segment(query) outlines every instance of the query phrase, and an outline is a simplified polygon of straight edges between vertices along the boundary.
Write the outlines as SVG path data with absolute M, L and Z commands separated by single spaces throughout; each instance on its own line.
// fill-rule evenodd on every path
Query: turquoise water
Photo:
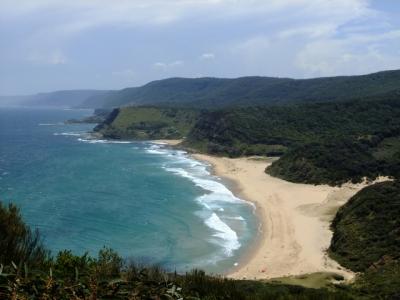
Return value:
M 254 238 L 257 226 L 254 209 L 250 204 L 237 198 L 228 190 L 220 179 L 209 174 L 209 166 L 190 158 L 185 152 L 169 149 L 163 145 L 146 142 L 117 142 L 90 139 L 87 133 L 93 128 L 89 124 L 65 125 L 61 122 L 67 119 L 83 117 L 92 113 L 86 110 L 52 110 L 0 109 L 0 199 L 5 202 L 14 202 L 20 206 L 25 220 L 30 225 L 41 230 L 46 245 L 54 252 L 63 249 L 70 249 L 79 255 L 87 251 L 94 255 L 103 245 L 111 247 L 127 258 L 132 258 L 145 262 L 158 263 L 168 268 L 184 271 L 198 266 L 210 272 L 221 272 L 233 266 Z

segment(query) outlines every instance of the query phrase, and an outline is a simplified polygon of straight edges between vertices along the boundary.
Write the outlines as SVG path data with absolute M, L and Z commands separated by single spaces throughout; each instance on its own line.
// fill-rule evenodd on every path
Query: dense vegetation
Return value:
M 21 218 L 20 212 L 17 207 L 13 205 L 5 206 L 0 202 L 0 263 L 8 265 L 14 262 L 23 262 L 31 266 L 37 267 L 43 264 L 47 261 L 49 254 L 42 244 L 38 231 L 32 232 L 29 227 L 25 225 Z
M 94 258 L 87 255 L 77 256 L 66 250 L 58 253 L 55 257 L 51 257 L 40 242 L 40 238 L 37 233 L 33 234 L 23 222 L 17 208 L 11 205 L 7 207 L 0 205 L 0 214 L 1 245 L 0 252 L 0 299 L 174 299 L 276 299 L 353 299 L 348 294 L 340 291 L 334 292 L 323 289 L 310 289 L 297 286 L 267 283 L 252 281 L 236 281 L 207 275 L 203 272 L 195 270 L 183 275 L 172 272 L 167 272 L 156 266 L 148 267 L 139 265 L 132 262 L 124 262 L 118 254 L 110 249 L 104 248 L 99 251 L 98 257 Z
M 350 199 L 338 212 L 332 224 L 332 229 L 334 233 L 329 252 L 332 257 L 342 265 L 354 271 L 364 272 L 358 279 L 354 286 L 360 294 L 378 294 L 381 298 L 400 299 L 400 183 L 396 181 L 378 183 L 363 189 Z
M 148 139 L 177 139 L 185 137 L 197 119 L 198 112 L 191 109 L 160 108 L 152 107 L 127 107 L 125 108 L 115 109 L 104 122 L 95 128 L 95 131 L 107 138 L 121 139 L 137 139 L 141 140 Z
M 266 171 L 270 174 L 293 182 L 340 184 L 347 181 L 359 182 L 365 177 L 373 179 L 380 175 L 400 177 L 400 103 L 397 96 L 392 96 L 380 101 L 357 100 L 338 102 L 235 108 L 201 111 L 183 108 L 161 107 L 128 107 L 115 109 L 104 122 L 94 129 L 106 138 L 127 139 L 175 139 L 187 137 L 183 146 L 212 154 L 234 157 L 253 155 L 280 156 L 279 160 L 273 163 Z
M 342 265 L 355 271 L 362 272 L 382 261 L 400 260 L 400 182 L 395 182 L 386 182 L 375 184 L 364 189 L 351 198 L 338 212 L 332 224 L 332 228 L 334 233 L 330 250 L 332 254 Z
M 381 99 L 391 95 L 399 95 L 400 77 L 400 71 L 386 71 L 362 76 L 347 76 L 307 79 L 299 79 L 263 77 L 245 77 L 233 79 L 213 78 L 171 78 L 152 82 L 140 87 L 127 88 L 115 91 L 99 90 L 70 90 L 22 96 L 0 96 L 0 105 L 19 105 L 37 107 L 54 107 L 113 108 L 130 105 L 145 105 L 184 106 L 210 109 L 237 106 L 261 106 L 273 104 L 313 102 L 340 101 L 355 98 L 363 99 L 368 98 Z
M 356 100 L 344 102 L 306 104 L 264 107 L 235 108 L 222 110 L 203 112 L 188 136 L 185 145 L 198 150 L 218 155 L 227 155 L 233 157 L 248 155 L 282 156 L 267 169 L 270 174 L 295 182 L 340 184 L 349 180 L 358 181 L 365 176 L 373 178 L 379 175 L 399 176 L 400 172 L 400 103 L 395 97 L 380 101 L 360 101 Z
M 234 79 L 206 78 L 173 78 L 151 82 L 141 87 L 128 88 L 91 97 L 82 105 L 90 107 L 117 107 L 131 105 L 153 105 L 186 106 L 212 109 L 218 107 L 263 105 L 289 103 L 312 102 L 339 101 L 357 98 L 363 99 L 367 97 L 380 98 L 386 97 L 391 94 L 399 94 L 400 78 L 400 71 L 387 71 L 361 76 L 346 76 L 325 78 L 305 79 L 298 80 L 286 78 L 256 77 L 246 77 Z

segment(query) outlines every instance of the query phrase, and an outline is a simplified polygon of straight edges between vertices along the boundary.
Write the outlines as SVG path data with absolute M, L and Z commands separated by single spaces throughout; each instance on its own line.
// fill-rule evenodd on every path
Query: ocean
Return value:
M 104 246 L 112 248 L 125 258 L 145 263 L 159 264 L 168 269 L 182 272 L 199 267 L 211 273 L 221 273 L 232 267 L 249 247 L 254 240 L 258 225 L 253 205 L 234 196 L 223 180 L 211 174 L 209 165 L 193 159 L 185 152 L 150 142 L 116 141 L 92 139 L 88 133 L 94 126 L 90 124 L 63 124 L 64 120 L 92 115 L 90 110 L 73 110 L 0 108 L 0 200 L 4 203 L 13 202 L 19 206 L 24 219 L 31 227 L 39 229 L 45 244 L 55 255 L 59 250 L 68 249 L 79 255 L 89 252 L 93 256 Z

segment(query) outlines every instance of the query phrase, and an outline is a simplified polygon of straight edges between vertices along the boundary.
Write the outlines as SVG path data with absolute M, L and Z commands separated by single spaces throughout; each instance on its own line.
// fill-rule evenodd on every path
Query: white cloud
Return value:
M 69 34 L 78 33 L 90 28 L 112 24 L 121 26 L 144 25 L 160 25 L 169 24 L 184 19 L 189 20 L 195 16 L 201 16 L 213 19 L 222 19 L 256 15 L 267 17 L 271 17 L 282 12 L 293 10 L 308 15 L 326 16 L 339 18 L 343 15 L 353 14 L 354 17 L 364 14 L 366 10 L 367 4 L 365 0 L 337 0 L 333 1 L 321 0 L 203 0 L 145 0 L 127 0 L 111 1 L 107 0 L 85 1 L 41 0 L 19 0 L 17 6 L 14 0 L 1 0 L 0 5 L 0 16 L 6 20 L 31 16 L 38 16 L 51 13 L 55 18 L 51 27 L 45 26 L 40 29 L 47 32 L 54 31 L 60 34 Z
M 153 64 L 153 67 L 157 69 L 160 69 L 164 71 L 168 70 L 172 68 L 178 67 L 184 65 L 184 62 L 181 60 L 178 60 L 167 63 L 163 62 L 157 62 Z
M 168 64 L 169 67 L 173 67 L 180 66 L 184 64 L 184 62 L 180 60 L 176 60 L 178 61 L 174 61 Z
M 397 53 L 393 53 L 386 47 L 391 44 L 387 39 L 383 39 L 384 43 L 382 43 L 382 36 L 376 36 L 375 40 L 371 35 L 367 38 L 357 36 L 346 39 L 325 39 L 309 43 L 298 53 L 295 63 L 307 77 L 322 76 L 345 75 L 364 74 L 374 72 L 380 70 L 400 68 L 400 57 Z M 400 42 L 397 41 L 397 45 L 392 45 L 395 50 L 400 47 Z M 371 43 L 370 41 L 376 41 Z
M 3 69 L 13 70 L 15 65 L 31 73 L 40 72 L 32 64 L 69 64 L 68 71 L 77 76 L 76 81 L 80 84 L 95 85 L 101 88 L 111 82 L 123 82 L 123 78 L 133 84 L 169 76 L 189 76 L 200 73 L 206 76 L 233 77 L 248 75 L 258 75 L 296 77 L 322 76 L 372 72 L 388 68 L 399 68 L 400 30 L 398 21 L 391 12 L 374 9 L 372 0 L 148 0 L 77 0 L 73 1 L 57 0 L 17 0 L 0 0 L 1 39 L 8 41 L 0 49 L 0 61 Z M 92 73 L 108 74 L 115 80 L 93 81 Z M 61 74 L 62 68 L 53 68 L 62 82 L 65 73 Z M 134 70 L 120 68 L 128 63 Z M 170 57 L 183 59 L 173 61 Z M 3 84 L 7 89 L 10 84 Z
M 400 30 L 391 24 L 382 13 L 371 9 L 368 1 L 337 0 L 333 1 L 317 0 L 311 0 L 306 2 L 299 0 L 296 8 L 281 7 L 281 12 L 269 19 L 264 33 L 251 35 L 227 45 L 225 53 L 230 56 L 226 60 L 234 62 L 234 68 L 242 70 L 243 75 L 257 75 L 301 77 L 328 76 L 346 74 L 362 74 L 387 69 L 393 69 L 400 68 L 400 59 L 393 49 L 400 49 Z M 284 14 L 286 18 L 279 18 Z M 291 1 L 282 1 L 287 3 Z
M 153 67 L 158 68 L 163 68 L 163 69 L 167 67 L 167 64 L 165 63 L 159 62 L 157 62 L 153 64 Z
M 200 59 L 205 60 L 210 60 L 215 59 L 215 54 L 213 53 L 203 53 L 200 57 Z

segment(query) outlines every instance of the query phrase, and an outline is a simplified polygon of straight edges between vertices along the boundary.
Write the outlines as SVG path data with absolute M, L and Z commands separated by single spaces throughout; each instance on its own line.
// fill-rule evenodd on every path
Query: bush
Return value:
M 48 262 L 49 256 L 49 251 L 46 250 L 43 245 L 38 231 L 32 231 L 22 220 L 19 209 L 14 204 L 9 204 L 8 207 L 0 203 L 0 263 L 7 266 L 13 262 L 18 265 L 27 264 L 30 266 L 39 267 L 44 265 Z

